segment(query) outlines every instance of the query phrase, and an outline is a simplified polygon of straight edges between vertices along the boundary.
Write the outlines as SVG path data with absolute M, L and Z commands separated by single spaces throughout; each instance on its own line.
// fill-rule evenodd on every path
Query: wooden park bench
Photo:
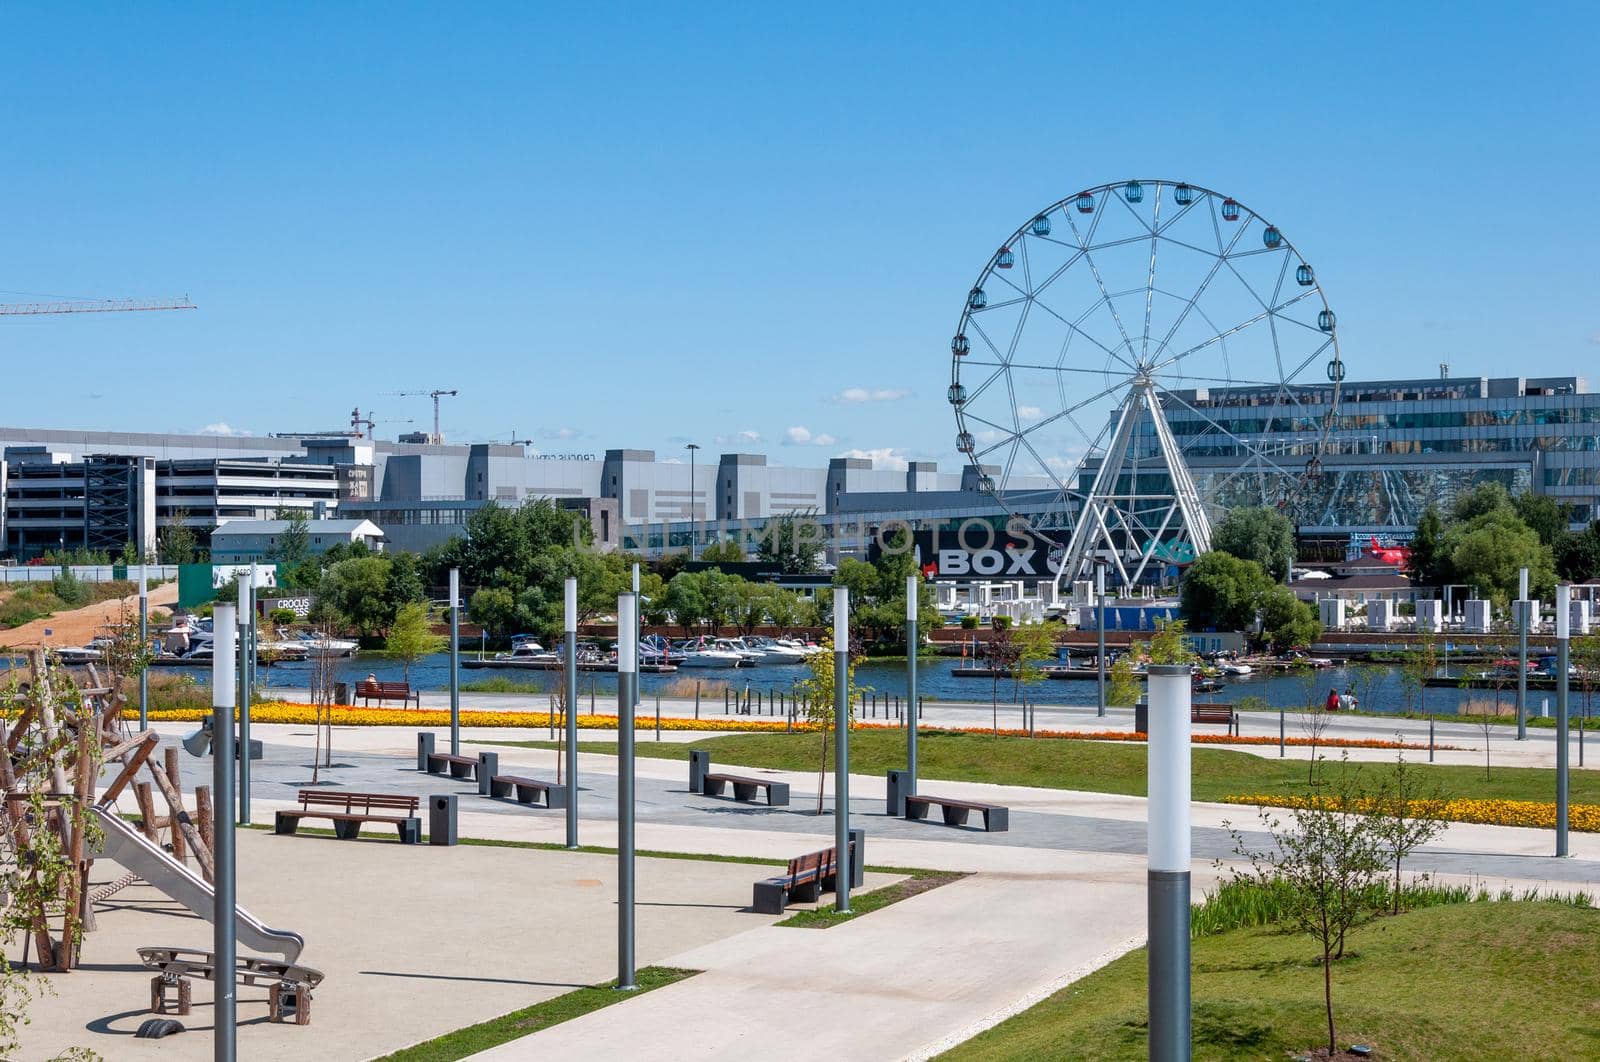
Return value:
M 514 793 L 518 803 L 549 808 L 563 808 L 567 806 L 567 787 L 563 784 L 556 784 L 526 777 L 506 774 L 495 774 L 489 778 L 490 796 L 494 798 L 505 798 Z M 538 804 L 539 794 L 543 794 L 543 805 Z
M 702 794 L 709 796 L 721 796 L 726 786 L 732 784 L 734 791 L 734 799 L 741 801 L 754 801 L 758 789 L 766 788 L 769 806 L 787 806 L 790 802 L 790 788 L 788 783 L 773 780 L 718 773 L 707 773 L 702 776 Z
M 310 968 L 261 958 L 242 956 L 237 958 L 236 981 L 249 986 L 269 985 L 269 1022 L 309 1025 L 312 990 L 324 980 L 324 973 Z M 171 947 L 140 947 L 138 951 L 144 966 L 159 972 L 151 980 L 151 1011 L 158 1014 L 189 1015 L 192 1004 L 192 977 L 215 980 L 214 954 L 203 950 Z
M 419 844 L 421 840 L 421 821 L 417 814 L 420 798 L 408 795 L 326 791 L 317 789 L 306 789 L 299 792 L 300 808 L 276 811 L 275 834 L 293 835 L 302 818 L 331 819 L 336 838 L 351 840 L 356 839 L 364 822 L 378 822 L 392 824 L 397 827 L 401 844 Z
M 985 832 L 1008 832 L 1008 807 L 949 798 L 916 794 L 906 796 L 905 817 L 909 820 L 925 820 L 931 807 L 936 804 L 941 807 L 944 824 L 951 826 L 966 826 L 969 813 L 975 811 L 982 812 Z
M 412 690 L 406 682 L 370 681 L 363 679 L 356 683 L 354 696 L 363 699 L 365 706 L 370 706 L 371 701 L 376 700 L 381 704 L 385 701 L 400 701 L 404 705 L 415 703 L 420 710 L 420 692 Z
M 785 875 L 759 880 L 754 883 L 752 908 L 760 913 L 781 915 L 788 903 L 796 901 L 816 901 L 821 893 L 835 888 L 837 871 L 836 848 L 830 847 L 791 859 L 788 863 Z M 850 847 L 854 852 L 854 841 Z
M 448 773 L 453 779 L 474 779 L 478 764 L 477 758 L 450 754 L 445 752 L 429 752 L 426 756 L 428 774 L 442 775 Z
M 1238 717 L 1231 704 L 1196 703 L 1191 705 L 1191 724 L 1218 724 L 1228 726 L 1230 734 L 1236 734 Z

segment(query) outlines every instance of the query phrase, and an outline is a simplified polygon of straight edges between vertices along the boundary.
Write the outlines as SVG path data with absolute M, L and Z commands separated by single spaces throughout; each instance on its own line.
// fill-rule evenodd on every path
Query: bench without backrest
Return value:
M 742 801 L 754 800 L 757 789 L 766 788 L 769 806 L 789 805 L 789 784 L 779 781 L 720 773 L 708 773 L 702 776 L 702 794 L 710 796 L 720 796 L 727 785 L 733 785 L 735 799 Z
M 537 806 L 537 798 L 540 793 L 544 793 L 544 808 L 565 808 L 567 801 L 567 787 L 536 779 L 512 775 L 493 775 L 490 779 L 490 797 L 502 798 L 509 796 L 514 789 L 518 803 Z
M 468 779 L 474 777 L 478 762 L 476 758 L 441 752 L 432 752 L 427 754 L 427 771 L 431 774 L 442 774 L 447 766 L 451 778 Z
M 1009 830 L 1008 807 L 993 804 L 917 794 L 907 796 L 905 818 L 912 820 L 925 819 L 931 806 L 935 804 L 940 805 L 945 825 L 965 826 L 970 812 L 977 811 L 983 815 L 985 832 L 1005 832 Z

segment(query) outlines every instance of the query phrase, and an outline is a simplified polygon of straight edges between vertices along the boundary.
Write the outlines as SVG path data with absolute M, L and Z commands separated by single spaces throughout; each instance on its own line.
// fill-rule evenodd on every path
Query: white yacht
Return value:
M 755 636 L 744 639 L 744 644 L 750 651 L 760 654 L 757 662 L 766 665 L 800 664 L 805 662 L 809 655 L 803 648 L 791 645 L 787 645 L 768 637 Z
M 302 644 L 307 653 L 347 657 L 353 655 L 359 648 L 359 643 L 353 640 L 336 638 L 304 630 L 291 634 L 280 629 L 277 633 L 281 641 L 297 641 Z
M 685 646 L 685 656 L 680 666 L 699 668 L 735 668 L 745 661 L 745 655 L 731 649 L 722 647 L 721 642 L 705 638 L 699 638 Z

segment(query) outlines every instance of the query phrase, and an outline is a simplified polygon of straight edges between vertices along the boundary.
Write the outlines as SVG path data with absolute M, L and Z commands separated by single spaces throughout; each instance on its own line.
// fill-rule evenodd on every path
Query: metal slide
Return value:
M 214 895 L 212 887 L 197 873 L 151 842 L 134 827 L 110 810 L 96 806 L 91 809 L 100 817 L 103 838 L 94 856 L 110 858 L 195 914 L 209 922 L 213 917 Z M 270 928 L 242 907 L 235 906 L 236 938 L 240 946 L 263 954 L 280 956 L 285 963 L 294 964 L 305 946 L 303 938 L 294 932 Z

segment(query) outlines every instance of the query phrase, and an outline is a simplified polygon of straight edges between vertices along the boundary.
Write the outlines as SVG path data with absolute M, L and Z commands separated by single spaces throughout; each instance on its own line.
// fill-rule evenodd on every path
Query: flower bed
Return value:
M 331 709 L 331 723 L 341 726 L 448 726 L 450 721 L 449 711 L 438 709 L 367 708 L 335 704 Z M 812 731 L 816 724 L 797 722 L 791 727 L 782 720 L 722 716 L 698 719 L 664 716 L 659 720 L 662 731 L 695 732 L 765 732 Z M 549 711 L 493 711 L 462 709 L 459 724 L 464 727 L 548 728 L 561 725 L 559 716 L 553 722 Z M 316 709 L 310 704 L 268 700 L 252 705 L 252 722 L 311 725 L 316 721 Z M 998 736 L 1067 740 L 1144 742 L 1147 735 L 1126 731 L 1036 731 L 1002 728 Z M 1423 749 L 1427 746 L 1368 739 L 1324 740 L 1314 743 L 1329 748 Z M 1255 746 L 1277 745 L 1277 739 L 1265 736 L 1233 737 L 1211 734 L 1194 734 L 1191 739 L 1198 744 L 1250 745 Z M 157 709 L 149 711 L 151 720 L 199 722 L 210 715 L 206 708 Z M 585 714 L 577 714 L 577 727 L 587 730 L 615 730 L 617 725 L 616 714 Z M 981 736 L 996 733 L 986 727 L 928 727 L 922 733 L 945 733 Z M 856 721 L 852 730 L 899 730 L 895 724 Z M 654 716 L 639 715 L 637 725 L 641 729 L 654 729 Z M 1290 737 L 1286 743 L 1295 747 L 1314 744 L 1305 737 Z M 137 710 L 124 708 L 124 718 L 137 719 Z
M 1556 818 L 1556 805 L 1552 802 L 1521 801 L 1496 799 L 1442 799 L 1412 801 L 1407 808 L 1407 816 L 1492 825 L 1554 829 Z M 1312 798 L 1265 794 L 1226 796 L 1223 802 L 1260 806 L 1298 808 L 1310 806 Z M 1586 832 L 1600 832 L 1600 805 L 1569 804 L 1569 825 L 1571 829 Z M 1377 803 L 1370 798 L 1356 801 L 1356 810 L 1366 812 L 1373 811 Z

